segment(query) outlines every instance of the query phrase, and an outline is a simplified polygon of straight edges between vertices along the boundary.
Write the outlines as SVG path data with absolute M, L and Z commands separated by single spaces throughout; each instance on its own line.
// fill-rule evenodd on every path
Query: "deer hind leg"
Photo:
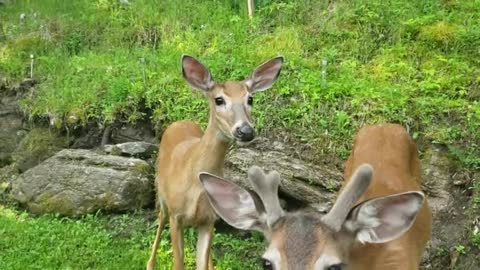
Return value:
M 146 269 L 149 270 L 153 270 L 155 269 L 157 252 L 159 241 L 160 243 L 161 235 L 162 231 L 165 224 L 165 221 L 167 216 L 167 212 L 165 207 L 161 204 L 158 214 L 158 225 L 155 238 L 153 243 L 150 257 L 148 261 Z
M 196 251 L 196 270 L 213 270 L 213 263 L 211 251 L 211 247 L 212 243 L 214 226 L 213 224 L 209 224 L 198 227 L 198 237 Z
M 183 226 L 179 220 L 175 217 L 170 217 L 170 229 L 172 245 L 174 261 L 174 269 L 177 270 L 184 270 L 184 230 Z
M 212 251 L 210 251 L 208 266 L 208 269 L 211 270 L 215 270 L 214 266 L 213 261 Z

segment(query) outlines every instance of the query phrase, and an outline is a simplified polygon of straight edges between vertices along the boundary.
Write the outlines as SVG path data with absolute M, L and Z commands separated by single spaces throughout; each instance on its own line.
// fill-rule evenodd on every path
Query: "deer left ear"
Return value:
M 258 66 L 255 70 L 245 82 L 246 85 L 250 93 L 252 93 L 266 90 L 271 87 L 278 77 L 280 73 L 284 60 L 283 56 L 279 56 L 268 61 Z
M 254 197 L 248 191 L 237 185 L 231 182 L 209 173 L 201 172 L 199 175 L 200 180 L 204 187 L 209 200 L 212 207 L 221 218 L 230 225 L 238 229 L 245 230 L 256 230 L 264 233 L 266 229 L 266 221 L 264 213 L 263 215 L 264 208 L 260 201 Z
M 193 88 L 201 90 L 206 91 L 210 90 L 215 84 L 209 71 L 202 63 L 193 57 L 188 55 L 182 55 L 182 73 L 184 78 Z
M 420 192 L 408 192 L 377 198 L 363 202 L 351 210 L 342 227 L 354 234 L 357 240 L 363 243 L 384 243 L 398 238 L 410 228 L 414 222 L 418 212 L 421 208 L 424 198 L 424 194 Z

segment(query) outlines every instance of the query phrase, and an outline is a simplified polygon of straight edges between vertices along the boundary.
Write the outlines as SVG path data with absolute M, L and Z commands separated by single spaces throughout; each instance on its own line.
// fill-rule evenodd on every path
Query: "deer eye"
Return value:
M 225 103 L 225 101 L 223 97 L 219 97 L 215 98 L 215 104 L 218 106 L 224 105 Z
M 274 266 L 273 266 L 272 262 L 266 259 L 262 259 L 262 268 L 265 270 L 274 270 Z
M 344 269 L 345 264 L 341 263 L 342 264 L 337 264 L 328 266 L 325 270 L 340 270 Z
M 251 96 L 249 96 L 247 100 L 247 104 L 251 106 L 253 105 L 253 97 Z

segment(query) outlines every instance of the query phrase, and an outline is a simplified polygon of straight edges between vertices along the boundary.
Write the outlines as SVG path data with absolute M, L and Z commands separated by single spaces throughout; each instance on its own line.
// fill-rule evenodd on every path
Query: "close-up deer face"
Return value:
M 200 178 L 205 188 L 212 206 L 220 217 L 233 227 L 244 230 L 256 230 L 263 233 L 267 242 L 267 248 L 262 257 L 263 269 L 286 270 L 349 270 L 349 253 L 355 242 L 366 243 L 384 243 L 398 238 L 409 229 L 415 220 L 418 211 L 422 205 L 424 196 L 421 192 L 407 192 L 381 197 L 355 204 L 368 187 L 371 181 L 373 169 L 370 165 L 365 164 L 358 167 L 354 174 L 340 193 L 332 209 L 326 215 L 314 210 L 303 210 L 289 213 L 285 213 L 280 205 L 278 196 L 279 174 L 273 171 L 266 175 L 261 169 L 255 166 L 251 167 L 248 173 L 249 180 L 254 188 L 255 193 L 251 193 L 235 184 L 208 173 L 201 173 Z
M 254 125 L 251 113 L 253 105 L 253 94 L 270 88 L 279 75 L 283 62 L 283 57 L 277 57 L 270 60 L 257 67 L 249 77 L 242 81 L 228 81 L 221 83 L 214 81 L 212 75 L 204 65 L 194 58 L 185 54 L 182 58 L 182 71 L 184 79 L 194 88 L 203 91 L 209 100 L 211 115 L 211 120 L 216 122 L 221 133 L 226 138 L 232 140 L 234 139 L 240 142 L 249 142 L 255 137 Z

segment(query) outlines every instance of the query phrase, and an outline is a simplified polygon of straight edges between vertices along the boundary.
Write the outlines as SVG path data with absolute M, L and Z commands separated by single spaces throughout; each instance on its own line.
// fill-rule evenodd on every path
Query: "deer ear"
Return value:
M 193 88 L 201 90 L 206 91 L 210 90 L 215 84 L 209 71 L 203 64 L 193 57 L 188 55 L 182 55 L 182 73 L 184 78 Z
M 258 66 L 255 70 L 245 82 L 246 85 L 251 93 L 262 91 L 266 90 L 271 87 L 278 77 L 280 73 L 284 60 L 283 56 L 279 56 L 268 61 Z
M 410 228 L 414 222 L 418 212 L 422 205 L 424 198 L 423 192 L 407 192 L 388 196 L 377 198 L 363 202 L 351 210 L 348 217 L 343 226 L 346 229 L 354 234 L 357 240 L 363 243 L 384 243 L 398 238 Z
M 223 179 L 210 173 L 203 172 L 199 174 L 200 181 L 202 182 L 211 205 L 217 214 L 226 222 L 230 225 L 238 229 L 247 230 L 256 230 L 262 232 L 264 232 L 266 228 L 266 220 L 265 215 L 262 210 L 263 206 L 258 207 L 259 201 L 246 190 L 239 186 Z

